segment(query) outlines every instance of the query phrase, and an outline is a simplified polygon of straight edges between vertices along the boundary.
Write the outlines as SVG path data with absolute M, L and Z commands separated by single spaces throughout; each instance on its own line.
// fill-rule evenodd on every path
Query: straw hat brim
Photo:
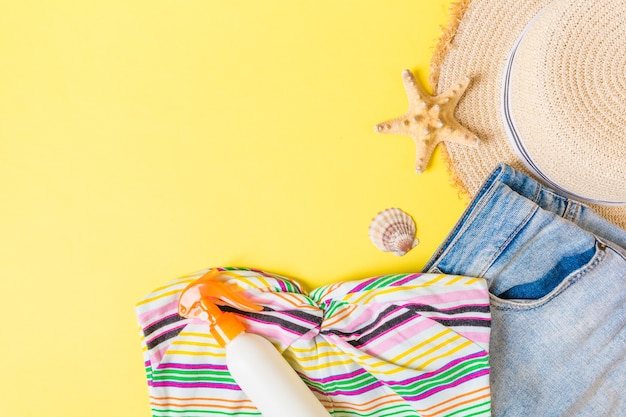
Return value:
M 515 2 L 496 0 L 460 0 L 452 5 L 450 23 L 445 28 L 432 56 L 430 82 L 434 92 L 440 93 L 463 77 L 470 76 L 472 81 L 458 105 L 455 114 L 456 119 L 480 138 L 481 144 L 475 149 L 452 143 L 443 143 L 442 152 L 454 183 L 460 191 L 471 196 L 475 195 L 485 179 L 499 162 L 505 162 L 521 172 L 534 176 L 519 159 L 509 144 L 501 110 L 503 73 L 510 52 L 521 33 L 528 24 L 551 0 L 527 0 L 523 2 Z M 626 206 L 610 206 L 586 204 L 603 217 L 626 230 Z

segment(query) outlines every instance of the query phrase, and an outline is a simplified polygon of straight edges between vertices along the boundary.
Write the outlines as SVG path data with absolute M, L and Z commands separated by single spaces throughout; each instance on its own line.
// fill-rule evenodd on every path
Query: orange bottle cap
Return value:
M 232 339 L 245 330 L 245 326 L 241 323 L 233 313 L 222 312 L 214 302 L 220 301 L 236 308 L 241 308 L 245 310 L 259 311 L 263 308 L 251 302 L 247 299 L 233 286 L 218 280 L 217 277 L 222 273 L 217 269 L 212 269 L 185 288 L 181 294 L 179 301 L 179 315 L 188 318 L 197 318 L 211 322 L 210 332 L 223 347 Z M 225 274 L 237 276 L 234 272 L 222 272 Z

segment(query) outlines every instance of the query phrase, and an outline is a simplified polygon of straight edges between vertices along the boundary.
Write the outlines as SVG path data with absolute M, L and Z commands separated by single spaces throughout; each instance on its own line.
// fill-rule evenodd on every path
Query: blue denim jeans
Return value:
M 494 416 L 626 416 L 626 232 L 603 219 L 587 207 L 560 195 L 507 165 L 499 164 L 488 178 L 448 237 L 425 267 L 427 271 L 483 277 L 488 281 L 492 318 L 490 357 L 491 368 L 492 412 Z

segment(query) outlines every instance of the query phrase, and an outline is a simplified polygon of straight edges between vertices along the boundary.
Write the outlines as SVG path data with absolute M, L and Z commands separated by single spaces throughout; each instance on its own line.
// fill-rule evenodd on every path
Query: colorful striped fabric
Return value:
M 490 327 L 489 297 L 485 281 L 479 278 L 421 273 L 388 275 L 327 285 L 305 294 L 298 283 L 286 277 L 246 268 L 219 268 L 236 274 L 221 274 L 218 279 L 237 284 L 248 298 L 264 308 L 259 312 L 240 311 L 227 306 L 219 306 L 222 310 L 236 313 L 249 331 L 267 337 L 279 349 L 333 417 L 436 416 L 490 416 L 490 402 L 488 350 Z M 186 286 L 209 270 L 204 270 L 177 279 L 149 294 L 137 306 L 153 416 L 254 416 L 260 414 L 235 383 L 227 370 L 224 351 L 210 334 L 206 322 L 181 318 L 177 313 L 179 295 Z

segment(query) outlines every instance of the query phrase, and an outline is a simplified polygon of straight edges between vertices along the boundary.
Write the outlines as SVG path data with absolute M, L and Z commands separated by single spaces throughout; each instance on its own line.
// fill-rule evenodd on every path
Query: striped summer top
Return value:
M 294 280 L 262 271 L 244 268 L 218 268 L 235 274 L 221 275 L 217 279 L 237 284 L 253 302 L 264 307 L 262 312 L 241 311 L 228 306 L 219 306 L 222 310 L 236 313 L 248 331 L 262 335 L 274 344 L 333 417 L 436 416 L 490 416 L 490 401 L 488 347 L 490 331 L 490 316 L 488 292 L 484 279 L 441 274 L 421 273 L 387 275 L 326 285 L 308 293 Z M 256 416 L 261 415 L 236 384 L 227 369 L 224 350 L 209 333 L 208 324 L 204 321 L 184 319 L 178 315 L 178 298 L 185 287 L 208 271 L 204 270 L 177 279 L 153 291 L 136 305 L 153 416 L 189 417 L 194 416 Z

